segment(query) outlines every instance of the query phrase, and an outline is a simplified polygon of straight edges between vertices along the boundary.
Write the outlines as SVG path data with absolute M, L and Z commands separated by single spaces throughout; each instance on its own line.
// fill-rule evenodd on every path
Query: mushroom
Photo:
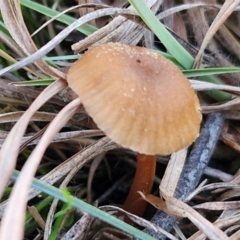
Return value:
M 198 98 L 189 82 L 179 69 L 171 62 L 158 54 L 143 47 L 131 46 L 119 43 L 106 43 L 91 48 L 78 60 L 71 66 L 67 75 L 67 79 L 69 86 L 80 98 L 87 112 L 92 118 L 99 128 L 111 139 L 122 146 L 137 152 L 137 167 L 132 186 L 124 206 L 126 210 L 138 215 L 142 214 L 144 210 L 145 201 L 141 200 L 137 191 L 141 191 L 148 194 L 151 190 L 155 174 L 156 158 L 156 154 L 164 155 L 168 155 L 190 145 L 198 136 L 202 117 Z

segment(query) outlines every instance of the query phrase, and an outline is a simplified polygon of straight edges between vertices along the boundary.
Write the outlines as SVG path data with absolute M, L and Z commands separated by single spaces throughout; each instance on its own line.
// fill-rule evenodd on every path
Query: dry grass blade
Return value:
M 152 229 L 157 232 L 162 233 L 170 239 L 172 240 L 176 240 L 176 237 L 175 237 L 160 227 L 153 224 L 146 220 L 142 218 L 132 214 L 126 211 L 125 211 L 121 208 L 114 206 L 107 205 L 99 207 L 101 210 L 106 211 L 110 213 L 111 212 L 112 214 L 115 213 L 121 212 L 127 215 L 132 221 L 140 226 L 145 227 L 151 228 Z
M 105 155 L 105 153 L 103 153 L 99 155 L 93 159 L 89 172 L 87 184 L 87 202 L 90 203 L 92 202 L 92 188 L 91 190 L 92 183 L 94 176 L 95 173 L 99 165 L 103 159 Z
M 234 177 L 231 181 L 231 183 L 235 183 L 239 184 L 240 182 L 240 169 L 238 169 L 238 170 L 234 176 Z
M 215 4 L 202 3 L 196 2 L 198 3 L 188 3 L 181 5 L 173 7 L 168 9 L 163 12 L 159 13 L 157 16 L 157 18 L 161 20 L 162 19 L 168 16 L 172 15 L 181 11 L 187 10 L 195 8 L 202 9 L 198 7 L 212 8 L 210 7 L 217 8 L 221 9 L 221 5 Z
M 190 19 L 189 19 L 191 23 L 195 37 L 196 41 L 198 46 L 200 46 L 209 28 L 207 20 L 205 15 L 204 8 L 201 7 L 197 8 L 189 9 L 187 12 Z M 199 1 L 197 0 L 185 0 L 183 1 L 187 4 L 185 5 L 190 5 L 190 3 L 196 3 Z M 208 3 L 209 3 L 209 1 L 205 1 Z M 212 2 L 214 2 L 213 0 Z
M 58 199 L 54 199 L 54 200 L 49 211 L 46 223 L 46 227 L 44 233 L 44 240 L 48 240 L 50 236 L 52 229 L 52 223 L 54 219 L 54 213 L 56 209 L 58 201 L 59 201 Z M 63 188 L 67 186 L 68 184 L 72 179 L 77 172 L 81 169 L 82 165 L 77 166 L 72 169 L 67 175 L 63 182 L 61 183 L 60 188 Z M 101 156 L 103 154 L 101 154 L 97 156 Z M 79 195 L 78 197 L 80 197 Z
M 162 199 L 151 194 L 144 194 L 143 192 L 139 191 L 138 192 L 143 199 L 147 202 L 154 206 L 156 208 L 166 213 L 176 219 L 179 218 L 183 218 L 184 216 L 182 212 L 177 210 L 173 211 L 171 207 L 170 209 L 167 202 L 166 202 Z M 167 200 L 167 197 L 166 198 Z
M 39 179 L 42 181 L 52 185 L 58 181 L 71 171 L 74 167 L 74 169 L 79 169 L 82 167 L 91 160 L 91 159 L 104 152 L 118 148 L 122 148 L 120 146 L 113 142 L 108 138 L 104 137 L 81 151 L 65 161 L 48 173 L 41 178 Z M 40 193 L 39 190 L 33 189 L 33 188 L 29 191 L 28 200 L 30 200 L 36 196 Z M 0 208 L 0 217 L 4 216 L 3 215 L 4 210 L 8 204 L 8 200 L 1 203 Z
M 98 130 L 82 130 L 80 131 L 73 131 L 69 132 L 57 133 L 53 139 L 52 138 L 52 143 L 55 142 L 61 142 L 70 140 L 74 141 L 78 141 L 79 138 L 87 138 L 99 136 L 103 136 L 104 134 L 102 131 Z M 39 137 L 42 135 L 40 133 L 40 136 L 38 134 L 35 138 L 35 135 L 31 137 L 24 137 L 22 142 L 21 149 L 21 150 L 27 146 L 32 145 L 36 145 L 40 142 Z M 0 142 L 1 144 L 1 140 Z
M 222 239 L 224 240 L 228 240 L 228 238 L 226 234 L 217 227 L 215 226 L 210 222 L 193 209 L 191 207 L 184 203 L 179 201 L 180 202 L 179 204 L 184 210 L 186 215 L 189 219 L 191 221 L 210 239 L 214 240 L 218 240 Z M 175 204 L 174 202 L 173 204 Z
M 46 149 L 46 148 L 56 132 L 58 132 L 73 115 L 79 107 L 81 102 L 79 98 L 77 98 L 69 104 L 62 110 L 59 113 L 49 126 L 38 145 L 34 150 L 23 167 L 20 175 L 14 187 L 10 197 L 8 205 L 1 223 L 0 239 L 10 239 L 21 240 L 23 236 L 23 229 L 25 217 L 25 211 L 28 194 L 32 179 L 34 176 L 38 166 Z M 10 232 L 9 229 L 10 224 L 15 227 Z M 18 202 L 18 207 L 16 210 L 15 203 Z
M 90 46 L 111 41 L 117 42 L 117 41 L 129 44 L 135 44 L 133 43 L 138 41 L 136 40 L 143 35 L 142 30 L 143 29 L 138 29 L 137 25 L 131 21 L 122 16 L 118 16 L 109 23 L 94 33 L 90 35 L 86 38 L 72 45 L 72 48 L 75 53 L 77 53 L 81 52 Z M 149 8 L 151 8 L 158 1 L 154 0 L 147 0 L 146 3 Z M 127 39 L 122 39 L 120 35 L 125 33 L 126 31 L 131 34 L 135 35 L 131 37 L 127 35 Z M 128 9 L 132 11 L 131 5 Z M 160 0 L 158 4 L 159 5 L 160 4 Z M 127 25 L 130 24 L 130 26 Z
M 230 92 L 234 94 L 240 94 L 240 88 L 238 87 L 227 85 L 219 84 L 215 84 L 201 81 L 195 80 L 189 80 L 191 83 L 193 88 L 197 91 L 215 90 L 221 90 Z
M 232 100 L 222 104 L 216 105 L 201 106 L 202 108 L 202 112 L 205 113 L 209 113 L 218 111 L 235 110 L 239 107 L 240 103 L 240 98 L 238 97 Z
M 46 221 L 46 225 L 44 233 L 44 240 L 48 240 L 52 231 L 52 225 L 54 218 L 54 213 L 57 207 L 57 205 L 59 201 L 59 199 L 54 199 L 51 205 L 51 207 L 49 211 L 48 212 L 47 220 Z M 66 187 L 78 170 L 74 168 L 67 176 L 63 181 L 60 186 L 61 190 L 62 189 L 65 187 Z M 73 173 L 73 174 L 70 173 L 74 172 Z M 59 230 L 60 232 L 60 229 Z
M 19 56 L 23 57 L 24 55 L 23 51 L 21 49 L 16 43 L 14 40 L 4 33 L 2 32 L 0 32 L 0 41 L 10 48 L 13 52 Z M 4 54 L 8 55 L 3 51 L 1 49 L 0 54 L 3 58 L 3 54 Z
M 239 4 L 240 0 L 226 0 L 223 5 L 221 9 L 211 25 L 206 34 L 203 41 L 200 49 L 195 59 L 195 64 L 199 64 L 201 58 L 206 47 L 209 43 L 211 39 L 225 21 L 235 9 Z
M 7 53 L 0 49 L 0 56 L 9 61 L 12 63 L 17 63 L 18 61 L 16 60 Z M 34 76 L 40 77 L 40 78 L 44 76 L 39 73 L 33 70 L 28 67 L 27 67 L 22 68 L 24 69 L 30 73 Z M 19 81 L 18 79 L 17 81 Z
M 232 148 L 237 152 L 240 152 L 240 147 L 238 135 L 239 132 L 238 128 L 235 128 L 233 133 L 229 133 L 229 130 L 232 128 L 228 125 L 230 124 L 225 124 L 225 126 L 222 133 L 221 140 L 226 144 Z M 235 175 L 233 182 L 239 182 L 239 176 L 236 176 L 239 174 L 238 171 Z
M 229 199 L 236 198 L 240 196 L 240 189 L 232 189 L 234 190 L 230 190 L 226 192 L 225 192 L 218 197 L 217 200 L 218 201 L 224 201 Z
M 4 143 L 0 152 L 0 174 L 2 178 L 0 185 L 0 198 L 4 190 L 15 167 L 17 155 L 18 155 L 21 139 L 33 114 L 46 102 L 54 95 L 64 88 L 66 87 L 66 83 L 61 80 L 55 82 L 51 85 L 46 88 L 39 96 L 22 116 L 12 129 Z M 11 151 L 8 150 L 11 149 Z
M 177 152 L 178 153 L 173 153 L 168 164 L 162 180 L 160 186 L 159 185 L 160 195 L 162 196 L 166 199 L 167 197 L 171 197 L 173 196 L 181 174 L 182 170 L 183 169 L 187 154 L 187 149 L 184 149 Z
M 82 8 L 78 10 L 80 11 L 79 12 L 80 16 L 86 15 L 88 13 L 93 11 L 92 9 L 86 8 Z M 92 0 L 78 0 L 78 4 L 85 4 L 83 3 L 91 4 L 95 2 Z M 97 21 L 93 20 L 89 22 L 90 25 L 95 26 L 96 26 L 96 22 Z
M 230 52 L 234 52 L 234 53 L 239 60 L 240 58 L 240 46 L 239 42 L 229 29 L 224 25 L 219 29 L 220 38 L 222 43 L 225 47 L 225 48 L 229 49 Z
M 161 210 L 165 211 L 172 216 L 183 218 L 187 217 L 190 221 L 202 231 L 209 239 L 214 240 L 227 240 L 228 238 L 226 234 L 224 233 L 201 215 L 196 211 L 185 203 L 177 199 L 172 197 L 168 197 L 166 198 L 166 202 L 164 202 L 159 198 L 149 194 L 149 195 L 146 196 L 142 193 L 140 193 L 143 198 L 144 199 L 154 206 Z
M 54 199 L 54 200 L 49 211 L 46 223 L 46 226 L 44 234 L 44 240 L 48 240 L 51 233 L 52 227 L 52 223 L 54 219 L 54 213 L 56 209 L 58 201 L 59 201 L 58 199 Z M 80 165 L 74 167 L 67 175 L 63 182 L 61 183 L 60 188 L 63 188 L 67 186 L 70 181 L 71 181 L 74 176 L 82 167 L 81 163 Z M 106 153 L 102 153 L 97 156 L 98 157 L 100 157 Z M 80 197 L 79 195 L 78 197 Z
M 221 219 L 219 219 L 213 223 L 216 227 L 224 229 L 227 227 L 231 226 L 237 223 L 240 219 L 240 215 L 238 213 L 237 215 Z M 205 238 L 204 232 L 203 234 L 202 231 L 198 231 L 189 238 L 187 239 L 190 240 L 201 240 Z
M 37 210 L 34 206 L 29 206 L 28 209 L 29 211 L 32 215 L 34 219 L 38 224 L 41 228 L 43 231 L 45 228 L 45 222 Z
M 230 174 L 226 173 L 225 172 L 214 168 L 208 167 L 204 170 L 204 172 L 207 176 L 211 176 L 224 182 L 228 182 L 232 180 L 233 178 L 234 177 Z
M 23 18 L 21 13 L 20 2 L 17 0 L 13 0 L 15 1 L 0 1 L 0 7 L 3 19 L 9 31 L 16 42 L 17 44 L 21 46 L 21 48 L 25 53 L 28 56 L 32 54 L 37 51 L 37 49 L 27 29 Z M 43 60 L 40 60 L 36 62 L 36 63 L 39 68 L 40 69 L 44 72 L 56 77 L 64 78 L 64 74 L 60 71 L 51 67 L 44 62 Z
M 57 133 L 55 136 L 52 140 L 52 143 L 57 142 L 62 142 L 71 140 L 74 142 L 78 142 L 79 139 L 84 138 L 89 138 L 99 136 L 104 136 L 104 134 L 102 131 L 98 130 L 82 130 L 80 131 L 76 131 Z M 42 129 L 34 135 L 27 136 L 23 137 L 21 141 L 20 152 L 27 146 L 36 145 L 38 144 L 43 133 L 44 133 L 46 129 L 45 127 Z M 7 132 L 2 132 L 0 135 L 0 146 L 1 148 L 8 134 Z
M 239 209 L 240 205 L 240 201 L 230 201 L 228 202 L 205 202 L 205 203 L 194 206 L 195 209 L 199 209 L 216 210 L 226 210 Z
M 28 103 L 31 102 L 37 98 L 38 96 L 42 91 L 41 89 L 35 89 L 31 87 L 27 87 L 21 86 L 22 87 L 16 86 L 15 86 L 8 81 L 0 78 L 0 94 L 1 94 L 5 97 L 9 97 L 15 99 L 13 100 L 20 99 L 25 100 L 25 104 L 30 105 L 26 103 L 26 100 Z M 63 96 L 61 99 L 60 96 L 55 96 L 47 101 L 51 104 L 55 104 L 58 106 L 65 106 L 66 104 L 67 103 L 63 101 Z
M 211 190 L 217 189 L 213 192 L 215 192 L 219 190 L 219 188 L 232 189 L 240 189 L 240 188 L 239 184 L 230 182 L 223 182 L 225 183 L 219 182 L 221 183 L 216 183 L 210 184 L 197 188 L 193 193 L 189 195 L 187 199 L 188 201 L 194 197 L 196 195 L 201 192 Z
M 80 9 L 90 8 L 99 9 L 108 7 L 106 5 L 94 4 L 86 3 L 88 4 L 82 4 L 75 6 L 69 8 L 65 10 L 60 13 L 59 13 L 54 17 L 45 22 L 42 26 L 33 33 L 32 34 L 31 36 L 34 36 L 35 35 L 45 27 L 56 19 L 64 14 L 79 8 Z
M 13 112 L 2 114 L 0 114 L 0 123 L 2 123 L 15 122 L 19 120 L 19 119 L 24 113 L 23 111 L 19 111 L 17 112 Z M 45 121 L 50 122 L 56 115 L 55 113 L 41 112 L 35 112 L 31 118 L 31 121 Z
M 224 85 L 218 84 L 220 85 L 194 80 L 190 80 L 191 83 L 193 88 L 197 91 L 219 90 L 227 91 L 236 95 L 239 96 L 240 92 L 240 88 L 238 87 L 226 85 Z M 216 111 L 236 110 L 237 106 L 238 108 L 240 104 L 240 100 L 239 97 L 234 98 L 234 99 L 222 104 L 214 105 L 201 106 L 202 108 L 202 112 L 204 113 L 208 113 Z
M 230 236 L 229 240 L 236 240 L 240 239 L 240 230 L 238 230 L 238 231 L 234 233 L 234 234 Z
M 89 226 L 93 220 L 93 217 L 88 215 L 89 214 L 84 214 L 64 235 L 60 240 L 79 240 L 84 239 L 84 237 Z
M 18 70 L 19 69 L 35 61 L 44 56 L 57 46 L 64 39 L 76 28 L 84 24 L 93 19 L 99 18 L 104 16 L 120 14 L 130 16 L 136 16 L 136 13 L 127 9 L 112 8 L 108 8 L 106 9 L 100 9 L 88 14 L 77 20 L 62 31 L 54 38 L 36 52 L 35 52 L 30 56 L 25 58 L 19 62 L 10 66 L 0 70 L 0 75 L 2 75 L 10 71 Z

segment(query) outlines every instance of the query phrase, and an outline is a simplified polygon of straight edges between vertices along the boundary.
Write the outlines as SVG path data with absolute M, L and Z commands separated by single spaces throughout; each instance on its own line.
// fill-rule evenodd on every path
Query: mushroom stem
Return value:
M 144 212 L 147 204 L 147 202 L 142 199 L 138 192 L 138 191 L 142 191 L 145 194 L 149 194 L 152 188 L 153 183 L 155 174 L 156 164 L 156 156 L 154 155 L 137 154 L 137 162 L 136 171 L 133 182 L 128 195 L 123 205 L 123 209 L 131 213 L 139 216 L 143 215 Z

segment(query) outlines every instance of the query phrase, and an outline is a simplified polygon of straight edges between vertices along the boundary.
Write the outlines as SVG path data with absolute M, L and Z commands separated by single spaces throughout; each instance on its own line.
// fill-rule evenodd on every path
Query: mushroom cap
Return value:
M 131 46 L 118 43 L 107 43 L 93 47 L 71 66 L 67 75 L 67 79 L 69 86 L 74 92 L 78 94 L 86 110 L 101 130 L 114 141 L 122 146 L 144 154 L 153 155 L 157 154 L 166 155 L 170 154 L 190 145 L 198 136 L 202 117 L 198 98 L 186 77 L 182 73 L 172 62 L 159 55 L 145 48 L 136 46 Z

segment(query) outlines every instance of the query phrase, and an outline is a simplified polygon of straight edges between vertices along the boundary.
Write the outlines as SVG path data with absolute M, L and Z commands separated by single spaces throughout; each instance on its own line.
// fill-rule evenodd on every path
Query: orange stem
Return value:
M 142 216 L 145 210 L 147 203 L 146 201 L 142 199 L 142 198 L 137 191 L 142 191 L 145 195 L 149 194 L 152 188 L 153 183 L 155 174 L 156 164 L 156 156 L 145 155 L 143 154 L 138 154 L 137 157 L 137 164 L 136 171 L 133 182 L 126 200 L 125 201 L 123 205 L 123 209 L 133 214 L 140 216 Z

